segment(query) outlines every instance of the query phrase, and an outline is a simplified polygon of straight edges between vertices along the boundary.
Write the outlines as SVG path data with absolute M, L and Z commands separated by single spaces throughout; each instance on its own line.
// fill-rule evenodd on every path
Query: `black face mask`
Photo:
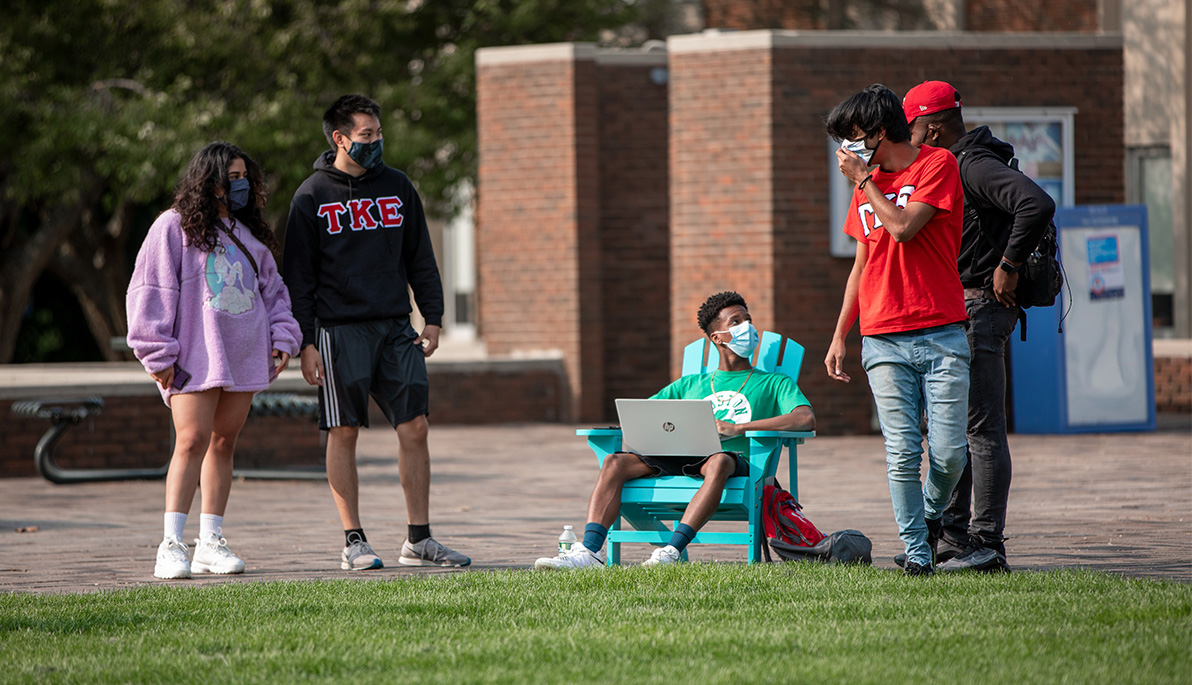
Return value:
M 378 164 L 382 161 L 383 149 L 383 139 L 379 139 L 368 143 L 352 142 L 347 154 L 352 160 L 365 169 L 369 169 Z

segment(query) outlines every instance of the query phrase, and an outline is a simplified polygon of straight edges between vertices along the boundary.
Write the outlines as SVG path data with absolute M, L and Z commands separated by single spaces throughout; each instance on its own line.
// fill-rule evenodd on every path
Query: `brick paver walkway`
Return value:
M 248 572 L 238 577 L 199 577 L 190 581 L 159 581 L 152 577 L 153 560 L 161 529 L 163 482 L 127 482 L 56 486 L 39 479 L 0 479 L 0 592 L 79 592 L 125 588 L 167 582 L 193 585 L 270 580 L 388 578 L 443 571 L 403 568 L 396 562 L 404 528 L 404 505 L 395 461 L 396 440 L 391 430 L 363 430 L 359 453 L 364 524 L 371 543 L 388 565 L 381 571 L 351 574 L 338 570 L 342 535 L 326 482 L 245 480 L 234 484 L 225 529 L 230 545 L 247 561 Z M 1192 581 L 1192 433 L 1184 427 L 1155 433 L 1064 436 L 1011 436 L 1015 472 L 1010 505 L 1007 546 L 1011 564 L 1021 570 L 1082 567 L 1139 577 Z M 432 427 L 432 526 L 437 538 L 474 558 L 473 569 L 528 568 L 536 557 L 550 554 L 563 524 L 583 525 L 587 498 L 597 472 L 595 460 L 571 425 Z M 800 449 L 801 499 L 807 515 L 824 531 L 859 528 L 873 540 L 875 566 L 893 568 L 892 557 L 902 549 L 896 533 L 884 472 L 884 454 L 881 437 L 815 437 Z M 693 546 L 692 560 L 744 561 L 743 548 Z M 187 538 L 197 537 L 197 501 L 187 528 Z M 647 557 L 647 546 L 626 548 L 629 560 Z M 38 532 L 15 532 L 34 525 Z

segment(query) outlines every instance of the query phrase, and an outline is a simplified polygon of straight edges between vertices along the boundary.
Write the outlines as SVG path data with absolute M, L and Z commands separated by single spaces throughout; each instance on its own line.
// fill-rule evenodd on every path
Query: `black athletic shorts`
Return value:
M 703 478 L 700 469 L 711 455 L 704 457 L 648 456 L 632 453 L 640 459 L 648 466 L 655 470 L 654 476 L 685 476 L 697 478 Z M 739 453 L 729 451 L 725 453 L 734 458 L 736 462 L 736 467 L 729 477 L 747 476 L 749 472 L 748 463 Z
M 406 317 L 353 323 L 318 328 L 316 345 L 324 366 L 324 383 L 319 393 L 319 429 L 344 426 L 368 426 L 369 396 L 373 398 L 392 425 L 396 426 L 429 413 L 428 394 L 429 387 L 425 356 L 421 347 L 414 344 L 417 334 Z

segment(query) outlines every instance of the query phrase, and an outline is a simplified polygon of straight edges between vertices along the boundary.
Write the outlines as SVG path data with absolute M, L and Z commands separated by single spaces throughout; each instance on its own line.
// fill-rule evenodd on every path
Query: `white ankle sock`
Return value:
M 218 537 L 222 531 L 223 516 L 211 514 L 201 513 L 200 518 L 200 539 L 205 540 L 211 533 Z
M 163 537 L 170 538 L 181 541 L 184 532 L 184 528 L 188 517 L 187 513 L 175 512 L 165 512 L 164 517 L 164 532 Z

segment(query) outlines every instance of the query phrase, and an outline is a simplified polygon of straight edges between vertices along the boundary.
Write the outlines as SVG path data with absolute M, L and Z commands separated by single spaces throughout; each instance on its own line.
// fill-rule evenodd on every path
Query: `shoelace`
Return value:
M 424 558 L 428 558 L 432 560 L 438 560 L 441 556 L 444 550 L 443 545 L 432 538 L 427 539 L 428 544 L 424 546 L 424 550 L 423 554 Z M 431 553 L 429 557 L 426 557 L 427 552 Z
M 200 540 L 196 539 L 196 546 L 203 545 L 212 549 L 219 556 L 225 558 L 233 556 L 235 555 L 228 548 L 226 539 L 220 536 L 215 544 L 205 543 Z
M 189 561 L 188 548 L 184 542 L 178 541 L 172 541 L 166 546 L 167 553 L 173 556 L 177 560 L 184 560 Z

